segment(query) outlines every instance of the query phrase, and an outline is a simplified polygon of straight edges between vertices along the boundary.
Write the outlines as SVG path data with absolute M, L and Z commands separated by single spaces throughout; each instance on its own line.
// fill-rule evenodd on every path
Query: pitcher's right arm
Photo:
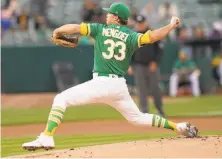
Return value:
M 160 40 L 166 37 L 169 33 L 171 31 L 177 27 L 180 23 L 180 19 L 177 17 L 173 16 L 171 20 L 170 24 L 167 25 L 159 29 L 153 30 L 154 31 L 149 30 L 144 34 L 141 36 L 139 42 L 140 40 L 140 45 L 146 44 L 148 43 L 152 43 Z

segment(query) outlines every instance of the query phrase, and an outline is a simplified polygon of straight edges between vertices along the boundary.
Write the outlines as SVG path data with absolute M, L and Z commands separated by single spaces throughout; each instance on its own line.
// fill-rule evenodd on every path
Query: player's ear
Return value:
M 112 16 L 114 16 L 114 20 L 116 21 L 120 21 L 119 20 L 118 16 L 114 15 Z

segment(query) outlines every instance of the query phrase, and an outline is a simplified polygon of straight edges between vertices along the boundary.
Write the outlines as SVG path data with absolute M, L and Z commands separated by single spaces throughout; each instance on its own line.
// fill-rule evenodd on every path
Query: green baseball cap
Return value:
M 114 3 L 109 7 L 111 8 L 102 8 L 105 10 L 110 13 L 117 15 L 119 17 L 120 17 L 125 20 L 129 20 L 128 19 L 130 15 L 130 12 L 128 7 L 124 4 L 122 3 Z

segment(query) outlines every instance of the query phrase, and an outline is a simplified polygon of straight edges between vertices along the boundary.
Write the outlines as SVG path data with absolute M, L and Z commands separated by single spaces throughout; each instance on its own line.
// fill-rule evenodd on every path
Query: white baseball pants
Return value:
M 140 112 L 137 106 L 132 99 L 128 91 L 127 85 L 126 84 L 126 80 L 123 78 L 113 77 L 93 76 L 95 77 L 91 80 L 76 86 L 70 88 L 66 90 L 55 96 L 53 104 L 53 106 L 58 106 L 63 107 L 65 110 L 67 106 L 71 106 L 71 105 L 75 106 L 84 104 L 95 103 L 102 103 L 110 105 L 118 111 L 130 122 L 137 125 L 146 125 L 151 126 L 152 124 L 152 119 L 153 115 L 151 114 L 144 113 Z
M 199 77 L 197 73 L 193 72 L 190 76 L 189 74 L 189 80 L 191 84 L 191 86 L 192 92 L 194 96 L 199 96 L 200 94 L 199 81 Z M 173 97 L 177 95 L 178 86 L 179 82 L 179 76 L 175 73 L 173 73 L 170 78 L 169 85 L 169 92 L 170 96 L 174 96 Z

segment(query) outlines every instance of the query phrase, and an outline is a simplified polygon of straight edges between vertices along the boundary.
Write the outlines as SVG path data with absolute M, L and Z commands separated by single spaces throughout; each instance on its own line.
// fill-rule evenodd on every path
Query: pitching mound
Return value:
M 81 157 L 85 157 L 89 158 L 94 157 L 98 158 L 109 157 L 115 158 L 116 157 L 126 158 L 147 157 L 154 157 L 169 158 L 176 157 L 180 158 L 201 157 L 207 158 L 222 157 L 222 136 L 203 136 L 205 137 L 200 137 L 193 139 L 180 137 L 172 138 L 167 138 L 163 139 L 163 138 L 157 140 L 141 141 L 128 142 L 122 143 L 112 144 L 93 146 L 78 148 L 74 148 L 56 151 L 52 151 L 41 153 L 35 153 L 27 155 L 19 156 L 15 157 L 36 158 L 49 158 L 51 157 L 56 158 Z

